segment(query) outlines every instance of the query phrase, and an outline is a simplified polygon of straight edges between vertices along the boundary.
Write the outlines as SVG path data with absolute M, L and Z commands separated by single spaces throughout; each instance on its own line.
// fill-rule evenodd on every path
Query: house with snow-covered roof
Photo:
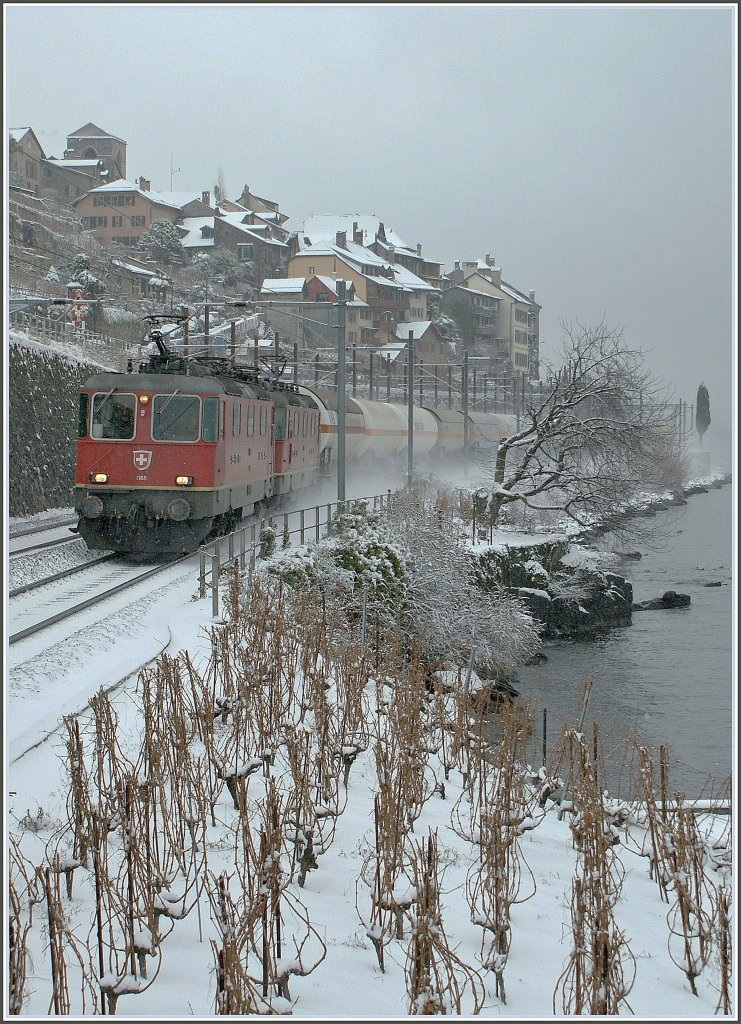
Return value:
M 45 198 L 53 198 L 68 205 L 75 199 L 106 182 L 108 178 L 108 170 L 100 159 L 78 160 L 61 160 L 52 156 L 41 161 L 41 182 L 38 189 L 38 194 Z
M 410 334 L 413 342 L 414 352 L 415 380 L 425 376 L 433 379 L 440 376 L 440 368 L 450 364 L 450 352 L 448 342 L 440 335 L 433 321 L 405 322 L 397 325 L 394 338 L 379 348 L 380 355 L 386 358 L 387 362 L 392 368 L 392 375 L 403 375 L 407 363 Z
M 231 252 L 240 263 L 253 263 L 258 287 L 266 277 L 272 277 L 287 257 L 288 247 L 280 236 L 281 232 L 277 231 L 250 211 L 224 212 L 220 207 L 214 219 L 214 243 L 216 248 Z
M 305 278 L 298 277 L 266 279 L 262 284 L 259 299 L 267 320 L 286 340 L 298 343 L 300 348 L 336 348 L 336 337 L 338 290 L 341 279 L 316 275 Z M 350 346 L 376 344 L 372 310 L 366 302 L 357 295 L 353 281 L 345 281 L 346 289 L 345 323 L 346 327 L 346 343 Z M 313 309 L 308 303 L 316 304 Z
M 267 220 L 272 220 L 277 226 L 281 226 L 289 218 L 280 211 L 278 203 L 258 196 L 253 193 L 248 185 L 245 185 L 240 196 L 238 197 L 237 202 L 241 207 L 255 212 L 261 215 Z
M 146 233 L 156 220 L 167 220 L 174 224 L 185 216 L 205 215 L 211 212 L 208 192 L 156 192 L 151 189 L 149 180 L 140 177 L 135 183 L 121 178 L 93 189 L 71 203 L 85 230 L 95 230 L 96 237 L 104 244 L 115 243 L 130 247 L 137 246 L 142 235 Z
M 535 300 L 535 292 L 524 293 L 502 280 L 502 271 L 491 254 L 487 253 L 485 259 L 472 261 L 456 261 L 454 270 L 445 275 L 440 309 L 457 320 L 469 343 L 487 346 L 504 370 L 527 374 L 530 379 L 539 379 L 539 314 L 541 307 Z
M 308 244 L 321 240 L 333 240 L 339 232 L 344 232 L 347 238 L 359 245 L 368 249 L 391 264 L 402 266 L 433 288 L 439 290 L 442 286 L 442 264 L 423 257 L 421 244 L 412 247 L 375 215 L 348 214 L 344 215 L 313 215 L 305 220 L 299 235 Z
M 340 276 L 353 281 L 357 294 L 373 309 L 373 323 L 379 343 L 390 341 L 396 324 L 402 321 L 427 319 L 427 297 L 436 291 L 431 285 L 400 264 L 393 263 L 354 241 L 349 240 L 344 230 L 336 233 L 334 241 L 317 238 L 312 244 L 310 236 L 299 234 L 289 265 L 289 274 L 295 277 L 299 274 L 332 277 Z

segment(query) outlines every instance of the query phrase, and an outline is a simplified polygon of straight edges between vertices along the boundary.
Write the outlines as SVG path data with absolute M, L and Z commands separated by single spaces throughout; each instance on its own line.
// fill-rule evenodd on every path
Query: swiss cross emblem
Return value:
M 133 459 L 135 467 L 139 470 L 147 470 L 150 466 L 153 452 L 144 450 L 139 450 L 133 452 Z

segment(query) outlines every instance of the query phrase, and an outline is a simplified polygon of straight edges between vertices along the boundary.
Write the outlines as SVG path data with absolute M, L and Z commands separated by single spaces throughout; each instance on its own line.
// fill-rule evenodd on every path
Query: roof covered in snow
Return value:
M 80 169 L 88 167 L 93 169 L 97 167 L 101 164 L 101 161 L 97 159 L 76 159 L 70 160 L 57 158 L 52 156 L 48 158 L 48 162 L 52 162 L 61 166 L 76 169 Z
M 433 287 L 403 266 L 389 262 L 366 248 L 348 240 L 346 246 L 340 246 L 327 240 L 320 240 L 314 244 L 301 247 L 295 256 L 338 256 L 368 279 L 389 287 L 396 287 L 408 291 L 436 291 Z M 365 273 L 365 266 L 393 271 L 393 278 Z
M 172 197 L 176 195 L 187 195 L 186 203 L 196 198 L 201 199 L 196 193 L 161 193 L 143 190 L 136 184 L 126 179 L 118 179 L 91 190 L 86 195 L 94 195 L 120 193 L 135 193 L 149 200 L 155 204 L 166 206 L 175 209 L 181 209 L 184 204 L 179 202 L 175 202 Z M 72 202 L 76 204 L 83 198 L 82 196 Z
M 214 237 L 204 238 L 202 234 L 202 229 L 210 227 L 213 231 L 215 216 L 201 216 L 199 217 L 189 217 L 183 218 L 182 223 L 178 227 L 185 230 L 187 233 L 181 236 L 181 245 L 185 248 L 189 248 L 210 246 L 214 246 Z
M 262 284 L 261 293 L 268 292 L 278 294 L 293 294 L 302 292 L 305 284 L 305 279 L 300 277 L 292 277 L 294 278 L 272 279 L 265 279 Z
M 397 324 L 395 334 L 401 340 L 408 341 L 409 332 L 412 332 L 414 340 L 418 340 L 424 335 L 433 322 L 428 320 L 422 321 L 404 322 Z
M 386 227 L 376 215 L 346 214 L 344 215 L 313 215 L 306 219 L 300 232 L 301 236 L 306 236 L 312 241 L 324 239 L 334 241 L 338 232 L 346 231 L 348 240 L 353 242 L 353 225 L 357 224 L 358 229 L 363 231 L 363 239 L 364 245 L 372 244 L 381 230 L 382 224 L 387 244 L 411 250 L 407 243 L 391 229 Z
M 517 302 L 528 305 L 532 304 L 530 300 L 521 293 L 511 286 L 502 282 L 501 289 L 508 295 Z

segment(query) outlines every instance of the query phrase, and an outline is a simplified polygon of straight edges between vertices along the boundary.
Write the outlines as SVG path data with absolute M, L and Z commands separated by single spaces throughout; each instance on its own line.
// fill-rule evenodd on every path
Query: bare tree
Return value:
M 671 478 L 677 467 L 678 449 L 668 414 L 668 396 L 646 369 L 641 351 L 627 347 L 621 329 L 610 329 L 602 322 L 597 327 L 561 325 L 564 332 L 561 367 L 546 377 L 548 383 L 540 398 L 525 408 L 518 431 L 500 442 L 492 465 L 490 461 L 485 471 L 491 482 L 490 508 L 492 523 L 496 523 L 503 509 L 516 502 L 532 510 L 560 512 L 582 527 L 612 518 L 638 491 L 651 486 L 669 487 L 680 482 Z
M 226 199 L 226 182 L 223 167 L 219 166 L 217 174 L 216 182 L 214 185 L 214 201 L 216 205 L 222 202 Z

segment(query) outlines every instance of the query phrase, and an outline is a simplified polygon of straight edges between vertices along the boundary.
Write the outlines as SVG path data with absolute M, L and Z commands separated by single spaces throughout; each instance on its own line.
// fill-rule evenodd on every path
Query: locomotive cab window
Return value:
M 264 404 L 260 408 L 259 429 L 260 435 L 264 436 L 267 432 L 268 409 Z
M 170 395 L 159 395 L 154 397 L 152 421 L 152 440 L 185 442 L 198 440 L 200 428 L 200 400 L 198 396 L 188 395 L 178 395 L 174 393 Z
M 246 430 L 247 436 L 252 436 L 254 433 L 255 407 L 251 402 L 248 407 L 247 421 L 247 425 Z
M 88 394 L 82 393 L 79 398 L 78 419 L 78 437 L 82 438 L 87 436 L 88 432 L 89 398 Z
M 203 409 L 202 440 L 214 443 L 218 441 L 219 425 L 219 399 L 210 397 L 203 400 Z
M 241 432 L 241 416 L 242 410 L 240 402 L 235 402 L 232 411 L 232 436 L 239 436 Z
M 134 438 L 136 417 L 136 396 L 132 394 L 118 394 L 113 390 L 105 394 L 100 393 L 93 396 L 92 426 L 91 433 L 94 439 L 105 439 L 128 440 Z

